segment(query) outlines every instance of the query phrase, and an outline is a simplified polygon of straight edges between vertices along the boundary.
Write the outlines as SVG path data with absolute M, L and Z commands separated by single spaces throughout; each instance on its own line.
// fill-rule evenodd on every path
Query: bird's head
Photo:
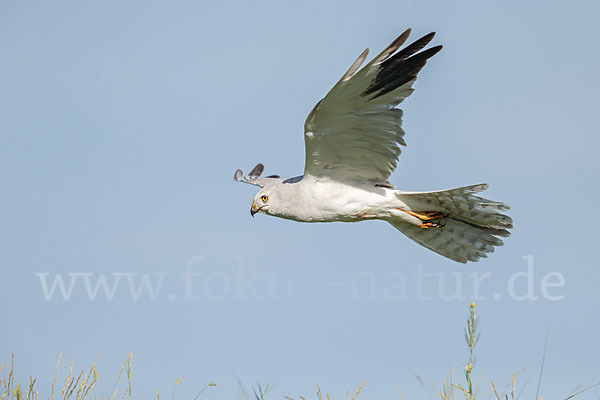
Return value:
M 254 198 L 251 207 L 250 212 L 252 216 L 259 212 L 267 213 L 268 214 L 272 205 L 274 201 L 273 197 L 270 190 L 263 189 L 258 192 Z
M 259 212 L 271 215 L 278 215 L 278 201 L 280 198 L 280 191 L 278 185 L 268 185 L 261 189 L 255 196 L 252 203 L 250 212 L 252 216 Z

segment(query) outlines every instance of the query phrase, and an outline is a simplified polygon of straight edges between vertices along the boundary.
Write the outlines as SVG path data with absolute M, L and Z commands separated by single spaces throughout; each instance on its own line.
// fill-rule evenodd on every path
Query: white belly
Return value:
M 399 211 L 395 208 L 403 208 L 404 204 L 399 201 L 393 190 L 385 188 L 377 187 L 371 184 L 354 186 L 331 181 L 315 181 L 311 182 L 300 182 L 301 188 L 298 193 L 302 198 L 301 206 L 295 212 L 291 219 L 304 222 L 329 222 L 334 221 L 353 222 L 370 219 L 384 219 L 392 217 Z

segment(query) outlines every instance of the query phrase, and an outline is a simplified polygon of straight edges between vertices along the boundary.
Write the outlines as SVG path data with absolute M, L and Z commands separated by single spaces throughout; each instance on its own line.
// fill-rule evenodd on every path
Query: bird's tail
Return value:
M 406 218 L 389 220 L 392 225 L 414 241 L 439 254 L 458 262 L 477 261 L 493 251 L 495 246 L 501 246 L 504 242 L 498 237 L 507 237 L 511 234 L 507 230 L 513 227 L 512 219 L 508 216 L 501 213 L 510 209 L 507 205 L 473 195 L 488 188 L 486 184 L 475 185 L 440 191 L 428 192 L 412 192 L 396 191 L 397 197 L 411 209 L 408 211 L 410 223 Z

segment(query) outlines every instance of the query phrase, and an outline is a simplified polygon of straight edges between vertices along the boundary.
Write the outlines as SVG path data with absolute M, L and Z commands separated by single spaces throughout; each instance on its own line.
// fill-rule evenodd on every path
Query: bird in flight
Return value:
M 264 167 L 259 163 L 247 176 L 239 169 L 235 171 L 234 180 L 262 187 L 253 199 L 250 211 L 252 215 L 260 213 L 301 222 L 355 222 L 374 219 L 386 221 L 415 242 L 443 256 L 458 262 L 478 261 L 503 243 L 500 237 L 509 237 L 512 226 L 512 218 L 502 213 L 510 208 L 503 203 L 489 200 L 475 195 L 489 186 L 482 184 L 437 191 L 419 192 L 399 190 L 387 180 L 396 168 L 402 145 L 406 146 L 402 124 L 403 110 L 395 108 L 414 91 L 413 86 L 419 72 L 430 58 L 441 50 L 443 46 L 435 46 L 423 50 L 433 38 L 435 33 L 431 33 L 400 49 L 411 33 L 409 28 L 359 71 L 368 54 L 368 49 L 364 51 L 323 99 L 317 103 L 306 119 L 304 133 L 306 157 L 304 175 L 285 179 L 273 175 L 261 178 Z

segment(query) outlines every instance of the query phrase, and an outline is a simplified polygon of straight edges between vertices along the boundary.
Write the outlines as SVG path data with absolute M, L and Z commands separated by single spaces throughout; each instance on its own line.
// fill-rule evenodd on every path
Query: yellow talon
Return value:
M 408 211 L 409 214 L 423 221 L 426 221 L 436 219 L 441 219 L 445 217 L 446 215 L 440 212 L 434 211 L 428 211 L 421 213 L 417 213 L 412 211 Z
M 396 208 L 399 210 L 405 212 L 414 217 L 422 221 L 421 225 L 418 226 L 425 229 L 432 228 L 442 228 L 445 224 L 445 219 L 448 215 L 438 211 L 427 211 L 416 213 L 418 212 L 404 210 L 400 208 Z

